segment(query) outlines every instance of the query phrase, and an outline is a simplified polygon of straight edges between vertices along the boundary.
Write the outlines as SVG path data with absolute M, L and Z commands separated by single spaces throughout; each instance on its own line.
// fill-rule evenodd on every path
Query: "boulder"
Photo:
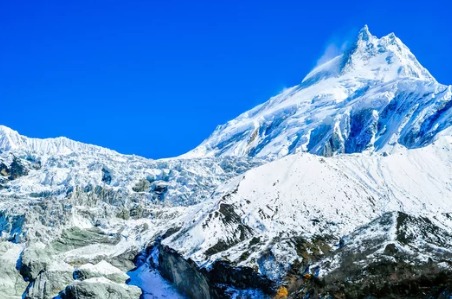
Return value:
M 91 278 L 81 281 L 76 281 L 71 284 L 63 291 L 59 295 L 61 299 L 131 299 L 139 299 L 142 293 L 141 290 L 137 287 L 124 284 L 119 284 L 102 277 L 103 278 Z
M 114 282 L 119 283 L 124 283 L 130 277 L 119 269 L 104 260 L 103 260 L 96 264 L 88 263 L 81 266 L 74 271 L 74 278 L 82 281 L 88 279 L 98 277 L 104 277 Z
M 21 245 L 10 243 L 12 242 L 0 242 L 0 298 L 18 299 L 22 298 L 22 294 L 28 284 L 24 280 L 16 269 L 16 263 L 19 258 L 22 247 Z

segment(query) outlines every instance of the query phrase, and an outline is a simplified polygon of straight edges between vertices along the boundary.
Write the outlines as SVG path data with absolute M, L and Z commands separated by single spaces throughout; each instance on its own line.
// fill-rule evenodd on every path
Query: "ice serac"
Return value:
M 198 208 L 195 204 L 205 202 L 218 185 L 262 162 L 232 157 L 225 159 L 212 158 L 185 160 L 173 159 L 153 160 L 131 155 L 123 155 L 108 149 L 78 142 L 63 137 L 42 139 L 26 137 L 7 127 L 0 125 L 0 260 L 4 261 L 0 277 L 0 294 L 7 294 L 14 298 L 53 298 L 59 294 L 61 298 L 101 298 L 115 292 L 110 298 L 139 298 L 142 292 L 138 288 L 126 285 L 125 273 L 134 267 L 133 258 L 144 248 L 167 230 L 176 228 L 186 217 L 186 211 Z M 148 294 L 166 294 L 170 291 L 156 290 Z M 148 280 L 149 275 L 144 274 L 142 280 Z M 155 273 L 155 280 L 159 281 L 159 275 Z M 178 293 L 172 289 L 171 294 Z
M 410 148 L 422 147 L 434 140 L 439 132 L 451 125 L 452 114 L 451 87 L 439 84 L 421 64 L 402 41 L 392 33 L 381 38 L 372 35 L 366 25 L 358 34 L 356 38 L 342 54 L 314 68 L 298 85 L 288 89 L 216 129 L 211 136 L 195 149 L 182 156 L 186 158 L 212 156 L 240 156 L 263 157 L 273 159 L 299 152 L 307 152 L 328 156 L 339 153 L 346 153 L 388 151 L 398 144 Z
M 289 293 L 289 298 L 365 298 L 369 296 L 397 298 L 449 298 L 452 294 L 452 204 L 452 114 L 451 87 L 439 84 L 419 63 L 406 46 L 393 34 L 380 38 L 373 36 L 365 26 L 344 53 L 313 69 L 301 83 L 220 127 L 199 147 L 182 157 L 157 160 L 122 154 L 98 146 L 80 143 L 63 137 L 43 139 L 26 137 L 7 127 L 0 126 L 0 293 L 13 298 L 145 298 L 272 298 Z

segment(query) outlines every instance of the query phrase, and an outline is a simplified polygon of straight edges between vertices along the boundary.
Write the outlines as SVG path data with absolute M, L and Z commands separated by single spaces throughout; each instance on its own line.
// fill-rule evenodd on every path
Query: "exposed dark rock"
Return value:
M 201 298 L 208 299 L 213 298 L 210 286 L 207 277 L 198 268 L 194 262 L 190 260 L 186 260 L 182 257 L 174 250 L 164 246 L 159 247 L 159 270 L 163 277 L 176 285 L 179 290 L 186 294 L 191 298 Z
M 246 239 L 252 236 L 252 229 L 246 225 L 242 223 L 242 219 L 235 211 L 233 205 L 222 203 L 220 203 L 219 209 L 209 216 L 207 220 L 204 225 L 207 225 L 211 218 L 219 218 L 226 225 L 235 226 L 237 231 L 236 238 L 225 241 L 220 241 L 207 250 L 205 254 L 209 256 L 225 250 Z
M 276 284 L 272 281 L 259 274 L 253 269 L 246 267 L 237 267 L 231 266 L 227 261 L 217 261 L 208 269 L 198 267 L 193 261 L 185 259 L 173 249 L 159 245 L 159 259 L 158 268 L 163 277 L 175 284 L 177 288 L 191 298 L 203 298 L 207 299 L 214 298 L 230 298 L 227 292 L 228 287 L 232 287 L 236 289 L 248 289 L 252 288 L 261 290 L 268 295 L 273 295 L 276 290 Z
M 145 179 L 141 179 L 139 182 L 138 181 L 134 187 L 132 187 L 132 189 L 133 191 L 138 192 L 148 192 L 150 188 L 151 185 L 149 181 Z
M 129 214 L 131 218 L 136 219 L 143 218 L 145 214 L 144 211 L 143 207 L 141 205 L 137 205 L 133 207 L 130 210 Z
M 218 261 L 212 264 L 211 270 L 206 273 L 210 283 L 213 285 L 213 290 L 214 298 L 224 298 L 224 286 L 232 286 L 238 289 L 257 289 L 262 290 L 265 294 L 272 295 L 276 292 L 276 284 L 269 279 L 257 273 L 254 269 L 247 267 L 234 267 L 225 261 Z
M 10 180 L 13 180 L 18 178 L 22 176 L 28 175 L 28 170 L 25 166 L 20 160 L 19 158 L 15 157 L 14 157 L 12 162 L 10 166 L 9 167 L 1 161 L 0 166 L 0 175 L 6 177 Z
M 110 184 L 112 180 L 112 176 L 110 171 L 104 167 L 102 169 L 102 182 L 107 183 L 105 184 Z
M 73 280 L 72 273 L 62 270 L 63 271 L 54 270 L 52 271 L 41 271 L 38 275 L 35 280 L 31 282 L 24 295 L 24 298 L 29 299 L 33 299 L 37 298 L 41 299 L 50 299 L 55 297 L 61 289 L 62 289 Z
M 390 255 L 395 255 L 398 251 L 398 250 L 395 244 L 393 243 L 391 243 L 387 245 L 386 246 L 384 250 L 384 254 L 387 255 L 392 256 Z
M 339 261 L 339 266 L 319 279 L 312 271 L 298 272 L 296 284 L 292 279 L 290 287 L 290 298 L 345 298 L 449 298 L 452 288 L 452 260 L 451 245 L 452 236 L 446 231 L 433 224 L 429 219 L 422 217 L 415 217 L 399 212 L 385 214 L 366 225 L 359 228 L 347 237 L 347 241 L 336 250 L 326 254 L 319 265 L 328 269 L 331 260 Z M 426 261 L 418 258 L 418 252 L 428 252 L 431 257 Z
M 2 162 L 0 164 L 0 175 L 7 177 L 9 176 L 9 169 L 7 165 Z
M 9 179 L 12 180 L 16 179 L 19 177 L 23 176 L 28 175 L 28 171 L 27 169 L 22 163 L 19 158 L 15 157 L 14 157 L 9 169 Z
M 162 240 L 163 239 L 167 238 L 181 230 L 181 227 L 173 227 L 169 228 L 162 236 Z
M 310 298 L 427 298 L 450 298 L 443 295 L 452 294 L 452 271 L 439 268 L 437 265 L 420 265 L 414 266 L 407 263 L 400 262 L 380 261 L 363 267 L 349 265 L 347 268 L 342 268 L 337 272 L 331 275 L 328 275 L 320 280 L 314 277 L 308 279 L 304 279 L 301 287 L 296 291 L 291 294 L 290 298 L 306 298 L 309 293 Z
M 37 278 L 39 274 L 46 271 L 50 260 L 50 254 L 43 249 L 37 248 L 26 248 L 22 253 L 20 257 L 20 262 L 18 265 L 19 269 L 18 269 L 23 278 L 27 281 L 33 281 Z

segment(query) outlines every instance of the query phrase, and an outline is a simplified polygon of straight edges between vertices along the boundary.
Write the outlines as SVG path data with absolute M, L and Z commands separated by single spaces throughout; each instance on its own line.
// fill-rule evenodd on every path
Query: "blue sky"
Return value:
M 445 84 L 452 84 L 452 35 L 451 5 L 446 0 L 440 1 L 252 1 L 148 1 L 95 1 L 24 1 L 0 1 L 0 123 L 9 126 L 30 137 L 48 137 L 65 136 L 79 141 L 101 145 L 124 153 L 156 158 L 179 155 L 196 146 L 219 125 L 275 95 L 284 88 L 297 84 L 314 65 L 331 43 L 339 44 L 348 39 L 364 24 L 368 24 L 371 32 L 379 37 L 394 31 L 439 81 Z

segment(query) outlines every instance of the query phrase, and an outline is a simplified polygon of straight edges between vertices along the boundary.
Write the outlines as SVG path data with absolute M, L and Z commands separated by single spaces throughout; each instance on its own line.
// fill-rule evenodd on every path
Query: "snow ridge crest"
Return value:
M 0 125 L 0 152 L 5 152 L 13 150 L 18 150 L 26 152 L 34 152 L 40 154 L 46 154 L 50 155 L 61 154 L 69 154 L 75 152 L 84 152 L 103 153 L 113 155 L 117 155 L 118 153 L 112 150 L 98 146 L 79 142 L 69 139 L 65 137 L 49 138 L 42 139 L 38 138 L 31 138 L 20 135 L 18 132 L 4 125 Z
M 393 33 L 387 35 L 380 38 L 373 35 L 366 24 L 359 32 L 354 42 L 349 45 L 343 53 L 320 65 L 315 68 L 304 78 L 302 82 L 304 86 L 309 86 L 327 78 L 336 77 L 347 76 L 351 74 L 357 78 L 383 82 L 388 82 L 396 79 L 407 78 L 437 82 L 434 78 L 418 61 L 407 46 Z

